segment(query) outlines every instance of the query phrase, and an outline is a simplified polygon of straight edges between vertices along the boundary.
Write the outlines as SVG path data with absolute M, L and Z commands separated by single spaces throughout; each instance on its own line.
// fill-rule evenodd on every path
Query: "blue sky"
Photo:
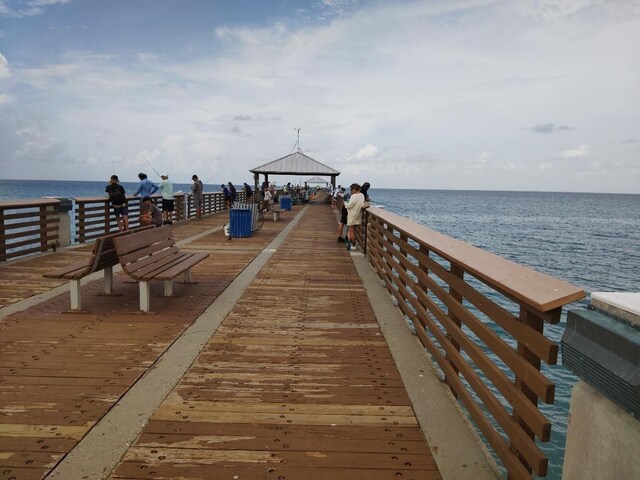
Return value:
M 138 171 L 166 170 L 174 181 L 188 183 L 193 172 L 213 182 L 250 180 L 249 169 L 290 153 L 296 140 L 295 128 L 301 128 L 301 147 L 306 154 L 341 171 L 340 183 L 369 180 L 373 187 L 611 192 L 640 193 L 640 15 L 640 0 L 470 0 L 376 1 L 340 0 L 275 1 L 263 0 L 196 1 L 140 0 L 0 0 L 0 178 L 103 180 L 115 170 L 122 180 L 135 180 Z

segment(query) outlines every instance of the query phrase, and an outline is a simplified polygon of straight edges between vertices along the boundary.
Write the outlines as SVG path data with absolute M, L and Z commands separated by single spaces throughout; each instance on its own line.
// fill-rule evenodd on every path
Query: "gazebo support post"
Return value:
M 255 202 L 257 197 L 258 201 L 261 200 L 259 194 L 259 175 L 258 173 L 254 173 L 254 186 L 253 197 L 250 201 Z

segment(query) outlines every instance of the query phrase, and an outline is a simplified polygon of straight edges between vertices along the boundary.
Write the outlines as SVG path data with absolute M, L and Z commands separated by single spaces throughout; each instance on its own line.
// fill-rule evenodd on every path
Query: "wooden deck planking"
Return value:
M 116 479 L 211 478 L 272 479 L 440 479 L 439 475 L 399 375 L 354 266 L 343 245 L 334 243 L 335 217 L 331 210 L 312 206 L 254 280 L 171 394 L 163 402 L 112 476 Z
M 162 283 L 153 283 L 154 309 L 149 315 L 138 313 L 138 285 L 122 274 L 115 276 L 114 289 L 118 296 L 102 296 L 102 280 L 96 280 L 83 287 L 85 313 L 75 314 L 60 313 L 69 309 L 69 295 L 65 293 L 3 319 L 0 323 L 0 480 L 11 478 L 21 479 L 44 478 L 86 433 L 157 360 L 175 340 L 282 229 L 288 220 L 269 226 L 250 238 L 230 242 L 220 230 L 184 246 L 185 250 L 209 250 L 217 253 L 193 269 L 193 285 L 174 284 L 175 297 L 162 297 Z M 41 278 L 44 271 L 76 261 L 80 254 L 79 249 L 69 253 L 48 254 L 0 266 L 0 285 L 10 282 L 15 271 L 29 279 L 34 288 L 17 287 L 17 301 L 26 298 L 41 290 L 46 291 L 62 283 Z M 216 218 L 176 226 L 177 238 L 186 238 L 226 222 L 227 217 L 221 215 Z

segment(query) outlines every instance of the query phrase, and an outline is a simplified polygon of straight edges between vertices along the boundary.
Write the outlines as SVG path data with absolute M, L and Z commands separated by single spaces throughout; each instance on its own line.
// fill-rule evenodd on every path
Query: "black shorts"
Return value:
M 346 208 L 343 206 L 341 209 L 341 214 L 340 223 L 343 224 L 347 224 L 348 213 Z
M 162 211 L 174 212 L 174 201 L 173 199 L 169 200 L 165 199 L 162 199 Z
M 128 210 L 127 205 L 122 205 L 124 206 L 113 206 L 113 210 L 116 217 L 119 216 L 128 216 Z

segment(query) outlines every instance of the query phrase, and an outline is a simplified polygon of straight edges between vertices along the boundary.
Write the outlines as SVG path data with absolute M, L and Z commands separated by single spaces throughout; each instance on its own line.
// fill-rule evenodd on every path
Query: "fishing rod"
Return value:
M 214 176 L 218 175 L 219 171 L 215 171 L 214 174 L 205 181 L 204 180 L 203 184 L 206 184 L 212 180 Z
M 150 166 L 159 178 L 161 178 L 161 177 L 160 173 L 156 170 L 149 160 L 148 160 L 145 158 L 144 157 L 145 162 Z

